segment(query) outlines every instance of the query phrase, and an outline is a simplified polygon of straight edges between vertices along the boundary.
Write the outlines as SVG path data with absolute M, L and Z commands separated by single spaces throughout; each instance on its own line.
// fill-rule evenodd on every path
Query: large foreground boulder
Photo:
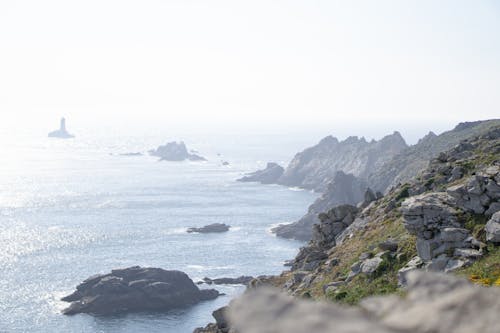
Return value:
M 71 302 L 70 306 L 62 312 L 67 315 L 82 313 L 105 315 L 130 312 L 151 311 L 164 311 L 196 304 L 201 301 L 214 299 L 219 296 L 218 291 L 212 289 L 208 290 L 199 289 L 187 275 L 183 272 L 158 268 L 144 268 L 136 266 L 128 268 L 112 270 L 110 274 L 98 275 L 89 278 L 78 285 L 75 292 L 63 298 L 64 302 Z
M 431 333 L 468 333 L 473 332 L 494 333 L 499 331 L 498 314 L 500 310 L 500 289 L 492 287 L 488 288 L 472 285 L 467 281 L 448 275 L 415 271 L 408 275 L 408 294 L 404 297 L 394 296 L 370 298 L 361 303 L 361 308 L 347 308 L 336 304 L 298 300 L 274 290 L 264 289 L 249 292 L 231 303 L 227 311 L 229 323 L 238 333 L 304 333 L 308 332 L 323 333 Z

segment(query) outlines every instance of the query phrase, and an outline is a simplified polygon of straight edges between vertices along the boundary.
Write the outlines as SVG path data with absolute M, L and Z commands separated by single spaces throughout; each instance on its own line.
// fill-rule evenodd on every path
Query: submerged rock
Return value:
M 160 160 L 165 161 L 182 161 L 186 160 L 195 161 L 206 161 L 205 158 L 196 154 L 189 153 L 184 142 L 170 142 L 165 145 L 161 146 L 154 150 L 149 151 L 150 155 L 160 157 Z
M 66 127 L 66 123 L 65 118 L 61 118 L 60 123 L 60 128 L 57 130 L 53 131 L 48 134 L 48 137 L 61 138 L 65 139 L 70 138 L 74 138 L 74 135 L 71 134 L 67 132 Z
M 187 232 L 190 233 L 219 233 L 228 231 L 230 228 L 230 226 L 222 223 L 215 223 L 208 225 L 198 228 L 196 227 L 188 228 Z
M 214 299 L 219 296 L 219 292 L 213 289 L 207 290 L 199 289 L 185 273 L 173 270 L 164 270 L 160 268 L 144 268 L 135 266 L 130 268 L 112 270 L 109 274 L 92 276 L 78 285 L 75 292 L 63 298 L 62 301 L 71 302 L 70 306 L 62 312 L 67 315 L 71 315 L 79 313 L 87 313 L 101 315 L 105 315 L 132 312 L 151 311 L 162 311 L 194 305 L 202 301 Z
M 256 171 L 252 173 L 250 173 L 243 177 L 237 180 L 241 182 L 259 182 L 263 184 L 271 184 L 275 183 L 280 178 L 284 171 L 284 168 L 277 164 L 278 163 L 268 162 L 265 169 Z

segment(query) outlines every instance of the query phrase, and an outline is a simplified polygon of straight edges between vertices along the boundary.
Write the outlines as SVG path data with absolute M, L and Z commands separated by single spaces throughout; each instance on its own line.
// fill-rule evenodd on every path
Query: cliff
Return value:
M 403 144 L 403 140 L 397 132 L 377 142 L 372 142 L 370 147 L 364 144 L 362 139 L 351 138 L 341 143 L 330 137 L 323 140 L 318 145 L 298 154 L 288 167 L 278 182 L 283 182 L 284 175 L 306 175 L 302 178 L 308 183 L 324 181 L 324 185 L 315 187 L 323 190 L 323 195 L 309 207 L 308 212 L 300 220 L 285 226 L 280 226 L 274 229 L 277 235 L 283 237 L 309 241 L 313 224 L 318 222 L 317 215 L 321 211 L 338 204 L 346 204 L 357 205 L 363 198 L 362 194 L 368 188 L 378 192 L 385 192 L 401 183 L 409 181 L 417 174 L 426 168 L 431 159 L 437 157 L 439 153 L 450 149 L 461 141 L 487 132 L 491 129 L 500 126 L 500 120 L 489 120 L 458 124 L 454 129 L 438 135 L 431 132 L 414 145 L 407 147 Z M 342 167 L 345 172 L 351 172 L 351 176 L 340 179 L 331 178 L 325 170 L 331 170 L 337 166 L 337 161 L 342 161 Z M 372 164 L 363 159 L 375 152 L 380 155 L 376 161 L 371 158 Z M 328 147 L 336 147 L 336 157 L 331 156 L 325 152 L 330 151 Z M 351 193 L 353 188 L 358 188 L 357 195 L 346 196 L 345 193 Z M 361 158 L 360 162 L 354 164 L 354 158 Z M 352 168 L 353 164 L 362 168 Z M 354 146 L 359 148 L 353 150 Z
M 278 179 L 277 183 L 283 185 L 300 187 L 308 189 L 312 189 L 318 192 L 325 192 L 328 187 L 328 183 L 332 181 L 338 171 L 353 175 L 359 178 L 366 178 L 373 170 L 377 169 L 396 154 L 408 147 L 399 132 L 395 132 L 383 138 L 379 141 L 374 140 L 367 142 L 364 138 L 350 137 L 343 141 L 341 141 L 331 136 L 322 139 L 318 144 L 299 153 L 294 157 L 285 170 L 282 176 Z

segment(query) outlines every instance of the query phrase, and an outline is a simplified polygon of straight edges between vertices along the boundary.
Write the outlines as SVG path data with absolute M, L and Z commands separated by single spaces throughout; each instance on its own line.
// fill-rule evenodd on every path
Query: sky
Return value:
M 351 134 L 377 138 L 398 129 L 411 142 L 431 130 L 441 132 L 461 121 L 500 118 L 500 2 L 493 0 L 336 1 L 328 0 L 245 1 L 229 0 L 92 0 L 80 1 L 54 0 L 0 0 L 0 129 L 41 128 L 45 131 L 55 128 L 61 116 L 68 118 L 68 126 L 82 130 L 89 127 L 111 130 L 174 130 L 246 133 L 275 131 L 284 135 L 310 131 L 344 137 Z

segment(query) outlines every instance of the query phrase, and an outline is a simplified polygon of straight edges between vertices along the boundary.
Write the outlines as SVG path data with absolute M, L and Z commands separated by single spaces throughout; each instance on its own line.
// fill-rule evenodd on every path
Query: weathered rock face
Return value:
M 409 198 L 402 203 L 402 209 L 404 220 L 404 225 L 409 232 L 417 236 L 417 251 L 419 256 L 431 269 L 449 271 L 460 267 L 470 263 L 471 257 L 480 257 L 482 254 L 480 242 L 472 236 L 470 231 L 464 228 L 463 224 L 459 218 L 459 212 L 454 199 L 446 193 L 438 193 L 433 192 Z
M 276 227 L 272 231 L 279 237 L 296 239 L 306 241 L 311 239 L 312 235 L 312 226 L 319 223 L 318 214 L 338 205 L 345 204 L 355 205 L 364 200 L 364 196 L 368 188 L 368 184 L 352 175 L 345 174 L 344 172 L 338 171 L 333 180 L 328 186 L 328 190 L 309 207 L 307 214 L 298 221 L 293 223 Z
M 335 138 L 330 136 L 323 139 L 315 146 L 311 147 L 296 155 L 278 181 L 279 184 L 290 186 L 296 186 L 314 190 L 322 193 L 326 192 L 328 183 L 333 180 L 338 171 L 342 171 L 353 175 L 360 178 L 365 178 L 375 169 L 407 147 L 406 143 L 397 131 L 393 134 L 385 137 L 379 141 L 375 141 L 367 142 L 364 138 L 350 137 L 345 140 L 340 142 Z
M 492 218 L 488 221 L 485 227 L 486 236 L 486 240 L 490 242 L 496 243 L 500 243 L 500 211 L 493 214 Z
M 80 313 L 85 313 L 105 315 L 130 312 L 147 311 L 163 311 L 193 305 L 205 300 L 215 299 L 220 294 L 215 290 L 200 290 L 185 273 L 178 271 L 170 271 L 157 268 L 143 268 L 137 266 L 128 268 L 112 270 L 110 274 L 99 275 L 91 277 L 77 286 L 77 290 L 72 294 L 61 299 L 72 304 L 62 312 L 68 315 Z
M 228 231 L 230 228 L 230 226 L 222 223 L 215 223 L 208 225 L 198 228 L 194 227 L 186 229 L 188 233 L 220 233 Z
M 184 142 L 170 142 L 165 145 L 161 146 L 154 150 L 149 151 L 150 155 L 160 157 L 160 160 L 169 161 L 182 161 L 186 160 L 197 161 L 205 161 L 206 159 L 198 155 L 189 153 Z
M 271 184 L 276 183 L 279 178 L 281 177 L 284 172 L 284 168 L 277 164 L 278 163 L 268 162 L 265 169 L 256 171 L 257 172 L 250 173 L 243 177 L 237 180 L 241 182 L 259 182 L 263 184 Z
M 402 298 L 395 296 L 370 298 L 361 303 L 361 308 L 348 308 L 330 303 L 313 302 L 295 299 L 270 289 L 261 289 L 247 293 L 232 303 L 227 312 L 230 325 L 239 333 L 301 333 L 305 332 L 326 333 L 363 333 L 367 332 L 382 333 L 465 333 L 476 332 L 493 333 L 498 332 L 498 314 L 500 310 L 500 289 L 473 286 L 468 281 L 445 275 L 421 272 L 413 272 L 408 275 L 408 292 L 406 297 Z

